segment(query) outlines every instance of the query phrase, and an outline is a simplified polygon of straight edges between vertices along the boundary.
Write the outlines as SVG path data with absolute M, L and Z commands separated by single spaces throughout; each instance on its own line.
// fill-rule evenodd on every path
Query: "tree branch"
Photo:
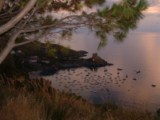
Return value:
M 30 40 L 19 43 L 16 44 L 12 47 L 16 47 L 24 45 L 35 41 L 37 40 L 35 38 L 34 40 Z
M 28 12 L 33 8 L 37 1 L 38 0 L 30 0 L 21 12 L 16 16 L 5 24 L 1 26 L 0 27 L 0 35 L 1 35 L 9 30 L 15 26 Z
M 21 31 L 17 32 L 13 37 L 12 35 L 8 43 L 1 53 L 0 54 L 0 64 L 3 62 L 10 52 L 14 47 L 15 45 L 15 41 L 20 34 L 22 32 Z
M 40 30 L 46 31 L 44 30 L 47 29 L 52 28 L 55 29 L 61 29 L 62 32 L 65 29 L 73 29 L 88 25 L 92 25 L 90 26 L 97 24 L 95 21 L 95 23 L 93 22 L 87 22 L 86 19 L 87 16 L 82 16 L 84 15 L 79 16 L 79 15 L 68 16 L 61 19 L 57 22 L 52 24 L 41 26 L 34 28 L 24 28 L 26 24 L 29 20 L 32 15 L 31 13 L 31 15 L 28 19 L 21 27 L 17 33 L 10 39 L 7 45 L 0 55 L 0 65 L 3 62 L 13 48 L 16 47 L 24 45 L 35 41 L 39 39 L 40 37 L 39 35 L 38 37 L 38 38 L 35 38 L 32 40 L 25 41 L 20 43 L 15 43 L 15 41 L 20 34 L 25 33 L 36 32 Z M 34 11 L 34 9 L 32 13 L 36 12 Z M 83 20 L 79 18 L 84 18 Z M 42 34 L 41 35 L 41 36 L 45 34 L 44 33 Z M 72 22 L 69 21 L 72 20 Z

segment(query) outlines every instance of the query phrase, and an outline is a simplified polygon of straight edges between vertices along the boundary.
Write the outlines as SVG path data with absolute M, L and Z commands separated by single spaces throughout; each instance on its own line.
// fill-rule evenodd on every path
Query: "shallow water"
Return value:
M 145 17 L 138 23 L 138 27 L 134 30 L 129 32 L 126 39 L 122 42 L 118 42 L 110 36 L 107 45 L 99 50 L 97 49 L 99 41 L 94 34 L 90 32 L 85 29 L 78 32 L 74 35 L 71 41 L 59 41 L 59 43 L 65 46 L 70 46 L 70 48 L 77 50 L 84 50 L 88 52 L 88 58 L 95 52 L 101 57 L 109 62 L 113 63 L 115 66 L 107 67 L 103 67 L 95 71 L 91 71 L 85 68 L 75 69 L 60 71 L 56 74 L 51 76 L 47 76 L 46 78 L 52 80 L 53 87 L 65 91 L 70 91 L 77 94 L 82 96 L 87 99 L 93 102 L 99 103 L 103 103 L 107 100 L 111 100 L 123 106 L 129 106 L 137 108 L 150 109 L 154 110 L 160 107 L 160 51 L 160 16 L 160 0 L 150 0 L 150 6 L 144 13 Z M 121 68 L 124 69 L 118 72 L 117 68 Z

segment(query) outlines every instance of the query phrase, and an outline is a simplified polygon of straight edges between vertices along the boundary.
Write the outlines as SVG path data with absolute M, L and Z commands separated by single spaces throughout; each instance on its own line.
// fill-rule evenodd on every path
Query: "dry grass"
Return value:
M 32 97 L 27 96 L 27 97 L 21 95 L 17 97 L 12 99 L 8 99 L 5 105 L 3 106 L 2 107 L 0 113 L 0 119 L 3 120 L 44 120 L 43 107 L 41 104 L 36 104 L 36 103 L 33 99 L 32 101 Z
M 59 91 L 52 88 L 51 85 L 50 81 L 45 80 L 41 79 L 29 80 L 25 80 L 22 76 L 19 80 L 18 78 L 10 79 L 5 77 L 1 77 L 0 82 L 0 120 L 154 120 L 152 115 L 146 112 L 137 111 L 133 111 L 129 109 L 123 109 L 113 104 L 105 104 L 97 106 L 92 104 L 77 96 L 69 93 L 64 93 Z

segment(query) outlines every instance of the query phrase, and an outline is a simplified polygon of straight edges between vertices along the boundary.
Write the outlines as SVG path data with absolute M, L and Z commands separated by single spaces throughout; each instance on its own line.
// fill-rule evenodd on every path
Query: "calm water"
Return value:
M 70 46 L 70 48 L 77 50 L 84 50 L 89 52 L 87 57 L 89 57 L 96 52 L 101 57 L 109 62 L 113 63 L 115 66 L 107 67 L 103 67 L 95 71 L 91 71 L 85 68 L 75 69 L 60 71 L 56 74 L 51 76 L 47 76 L 46 78 L 52 80 L 53 87 L 65 91 L 70 91 L 77 94 L 82 96 L 87 99 L 93 102 L 99 103 L 103 103 L 107 100 L 111 100 L 115 102 L 124 106 L 131 106 L 131 107 L 148 109 L 149 108 L 155 109 L 160 108 L 160 46 L 160 0 L 150 0 L 150 6 L 144 13 L 145 17 L 138 23 L 138 27 L 136 30 L 130 31 L 126 39 L 122 42 L 118 42 L 110 36 L 108 41 L 107 46 L 97 50 L 98 45 L 99 41 L 94 34 L 86 30 L 81 30 L 76 34 L 73 37 L 71 41 L 59 41 L 62 45 L 66 46 Z M 122 68 L 122 71 L 118 71 L 117 68 Z M 119 0 L 112 0 L 117 1 Z

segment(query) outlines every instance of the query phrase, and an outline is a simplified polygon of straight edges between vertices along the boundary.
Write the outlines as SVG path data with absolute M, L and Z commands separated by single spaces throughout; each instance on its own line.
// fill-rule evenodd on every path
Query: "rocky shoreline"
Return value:
M 89 69 L 94 70 L 98 69 L 100 67 L 107 66 L 111 66 L 114 64 L 110 63 L 109 63 L 101 58 L 96 54 L 96 55 L 95 57 L 95 52 L 92 57 L 87 59 L 83 58 L 80 58 L 76 60 L 67 60 L 62 63 L 61 62 L 55 65 L 52 65 L 52 67 L 48 67 L 47 69 L 43 69 L 40 73 L 42 75 L 51 75 L 55 73 L 59 70 L 66 69 L 76 68 L 85 67 Z
M 32 71 L 39 71 L 40 75 L 51 75 L 55 73 L 60 70 L 64 69 L 77 68 L 82 67 L 86 67 L 92 70 L 94 70 L 100 67 L 114 65 L 111 63 L 109 63 L 98 56 L 98 54 L 94 53 L 93 52 L 93 56 L 90 58 L 83 58 L 88 55 L 87 54 L 88 52 L 82 50 L 78 51 L 70 49 L 71 48 L 64 47 L 60 45 L 55 44 L 51 44 L 49 45 L 38 42 L 34 42 L 25 46 L 16 48 L 12 51 L 9 57 L 9 60 L 5 62 L 12 61 L 12 64 L 14 64 L 15 68 L 19 68 L 19 70 L 23 71 L 28 73 Z M 12 66 L 14 65 L 9 65 Z

